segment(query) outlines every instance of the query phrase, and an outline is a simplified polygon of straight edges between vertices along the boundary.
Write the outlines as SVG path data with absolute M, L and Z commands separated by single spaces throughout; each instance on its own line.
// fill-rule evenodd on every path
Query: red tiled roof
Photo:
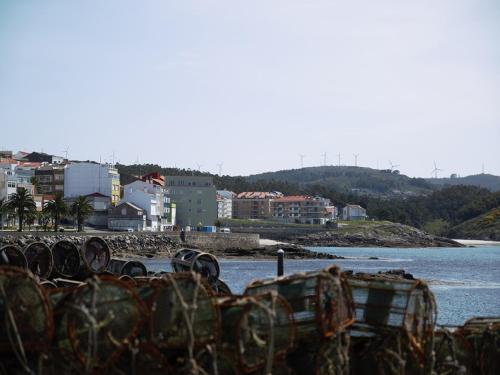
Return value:
M 277 198 L 272 201 L 277 202 L 283 202 L 300 201 L 304 201 L 313 200 L 313 197 L 309 196 L 282 196 L 284 197 Z
M 238 199 L 264 199 L 271 198 L 277 195 L 275 194 L 277 193 L 267 192 L 241 192 L 243 193 L 239 193 L 236 197 Z

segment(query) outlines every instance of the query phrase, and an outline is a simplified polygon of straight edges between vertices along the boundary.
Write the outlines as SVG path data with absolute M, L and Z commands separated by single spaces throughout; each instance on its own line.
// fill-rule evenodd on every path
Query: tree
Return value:
M 80 195 L 76 200 L 71 206 L 70 210 L 72 216 L 76 218 L 77 222 L 78 232 L 83 231 L 84 224 L 84 220 L 92 214 L 93 208 L 86 197 Z
M 6 218 L 7 216 L 11 211 L 7 201 L 3 198 L 1 199 L 0 200 L 0 229 L 3 230 L 4 224 L 4 217 Z
M 8 202 L 8 207 L 15 212 L 19 219 L 19 227 L 18 231 L 22 232 L 23 228 L 24 218 L 28 216 L 33 212 L 36 211 L 36 205 L 31 194 L 24 188 L 18 188 L 16 193 L 11 196 Z
M 40 194 L 41 192 L 41 190 L 38 179 L 34 176 L 33 175 L 30 179 L 30 183 L 34 186 L 35 192 L 36 194 Z
M 58 231 L 59 224 L 60 220 L 68 211 L 67 206 L 63 199 L 62 193 L 56 193 L 54 199 L 47 202 L 44 207 L 44 212 L 47 212 L 54 221 L 54 231 Z

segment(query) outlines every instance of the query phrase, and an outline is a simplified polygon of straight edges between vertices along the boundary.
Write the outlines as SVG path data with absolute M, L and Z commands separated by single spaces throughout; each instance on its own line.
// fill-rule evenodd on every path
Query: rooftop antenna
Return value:
M 326 166 L 327 164 L 327 153 L 325 152 L 322 154 L 323 158 L 323 165 Z
M 304 168 L 304 162 L 303 164 L 304 158 L 306 155 L 300 154 L 299 155 L 301 162 L 301 168 Z
M 391 160 L 389 160 L 390 167 L 391 173 L 393 172 L 395 168 L 399 167 L 401 165 L 393 164 Z
M 432 172 L 430 173 L 433 174 L 434 174 L 434 178 L 437 179 L 438 177 L 438 173 L 439 171 L 443 171 L 443 170 L 438 168 L 435 161 L 432 163 L 434 164 L 434 168 Z
M 340 168 L 341 162 L 341 155 L 339 152 L 337 156 L 338 156 L 338 165 Z
M 355 167 L 359 166 L 357 165 L 357 161 L 359 154 L 353 154 L 355 161 Z
M 112 160 L 112 164 L 114 167 L 115 163 L 115 153 L 114 149 L 111 156 L 110 156 Z
M 221 176 L 222 176 L 222 168 L 223 164 L 222 162 L 217 164 L 218 170 L 218 175 Z

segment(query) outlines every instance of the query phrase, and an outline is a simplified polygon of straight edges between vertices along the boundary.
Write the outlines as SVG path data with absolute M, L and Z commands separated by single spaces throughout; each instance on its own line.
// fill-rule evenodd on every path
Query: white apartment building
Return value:
M 148 230 L 155 231 L 163 231 L 172 226 L 175 225 L 175 212 L 170 212 L 170 198 L 166 196 L 164 187 L 151 183 L 138 180 L 124 186 L 123 191 L 123 199 L 118 203 L 120 204 L 128 202 L 142 209 L 146 212 L 147 220 L 146 225 Z M 171 216 L 171 222 L 167 219 Z
M 219 190 L 216 192 L 217 206 L 217 218 L 232 218 L 232 213 L 233 197 L 237 195 L 230 191 L 224 190 Z
M 77 162 L 66 165 L 64 173 L 64 198 L 70 198 L 97 193 L 110 197 L 111 204 L 117 204 L 120 198 L 120 177 L 116 168 L 108 164 L 103 164 L 92 162 Z

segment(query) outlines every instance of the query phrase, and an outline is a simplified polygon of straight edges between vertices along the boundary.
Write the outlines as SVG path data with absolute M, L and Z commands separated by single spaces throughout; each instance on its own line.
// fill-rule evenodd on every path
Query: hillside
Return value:
M 497 207 L 475 218 L 466 221 L 454 227 L 450 230 L 450 234 L 453 238 L 470 239 L 491 240 L 500 241 L 500 207 Z
M 444 178 L 436 178 L 438 179 L 431 178 L 425 180 L 430 184 L 439 186 L 440 188 L 448 186 L 463 185 L 477 186 L 486 188 L 493 192 L 500 191 L 500 176 L 497 176 L 489 174 L 480 174 L 476 175 L 472 175 L 464 177 Z
M 400 174 L 399 171 L 380 170 L 362 167 L 344 166 L 321 166 L 271 172 L 248 176 L 247 179 L 254 182 L 259 180 L 270 181 L 276 181 L 294 183 L 301 185 L 314 185 L 327 186 L 343 192 L 356 192 L 361 194 L 374 195 L 417 195 L 429 193 L 433 190 L 433 186 L 422 178 L 411 178 L 405 175 Z

